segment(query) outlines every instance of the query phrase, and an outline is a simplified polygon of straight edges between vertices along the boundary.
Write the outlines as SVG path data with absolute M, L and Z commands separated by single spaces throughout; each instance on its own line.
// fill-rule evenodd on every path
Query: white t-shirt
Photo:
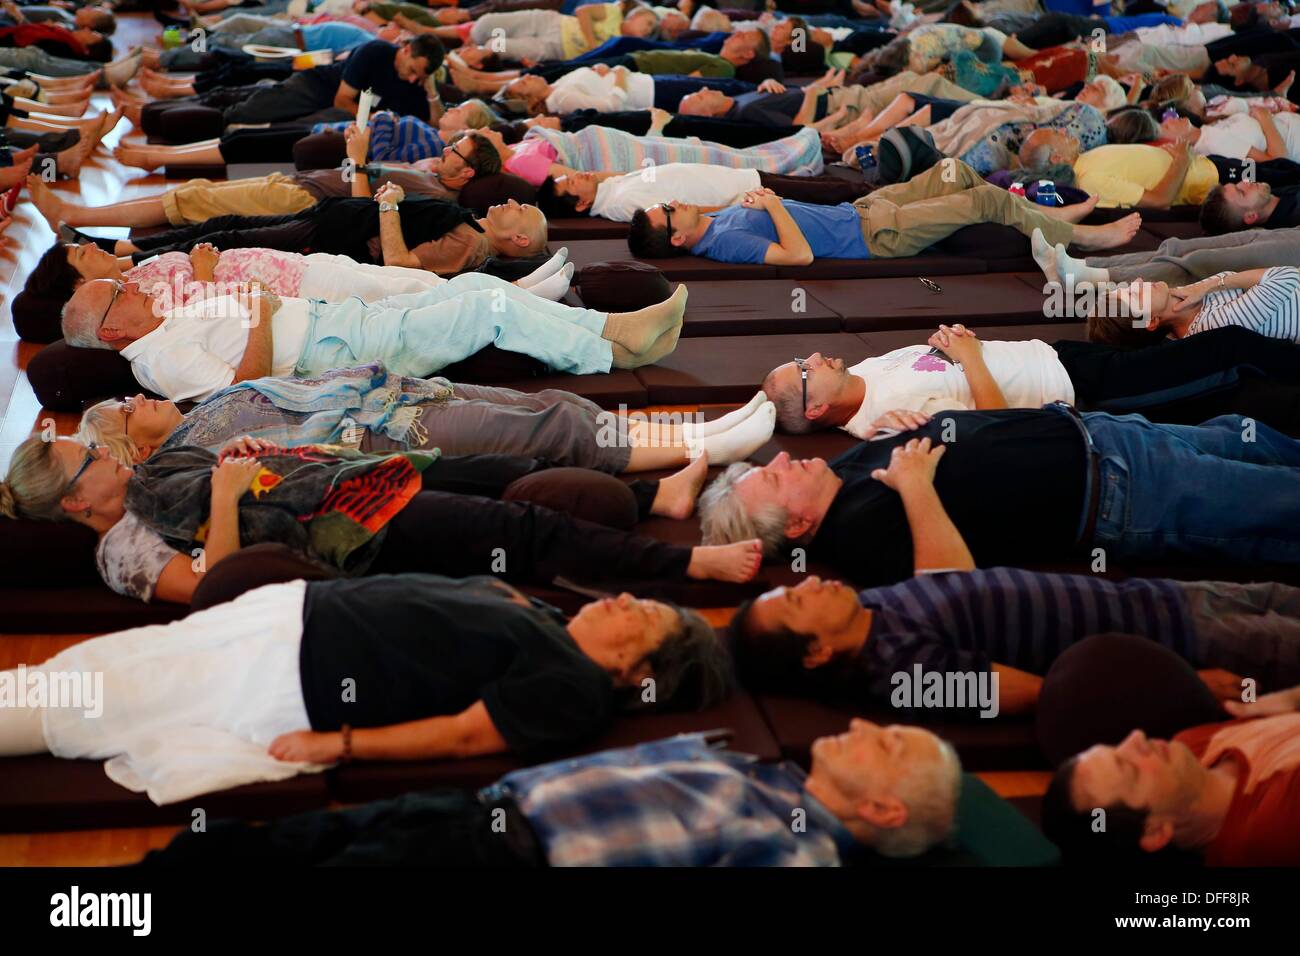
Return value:
M 205 296 L 165 313 L 164 321 L 155 329 L 122 350 L 121 355 L 131 362 L 133 374 L 144 387 L 174 401 L 201 400 L 232 383 L 246 347 L 249 330 L 246 326 L 248 314 L 235 296 Z M 272 376 L 291 376 L 302 352 L 310 320 L 308 299 L 283 298 L 272 320 Z
M 627 71 L 626 89 L 618 85 L 618 71 L 612 70 L 603 76 L 586 66 L 562 76 L 552 84 L 552 92 L 545 101 L 549 113 L 566 114 L 582 109 L 591 109 L 601 112 L 650 109 L 654 102 L 654 79 L 651 75 Z
M 637 210 L 674 199 L 700 206 L 728 206 L 739 202 L 745 193 L 761 186 L 757 169 L 734 169 L 695 163 L 668 163 L 650 166 L 606 180 L 598 185 L 590 214 L 618 222 L 630 222 Z
M 1231 25 L 1216 23 L 1185 23 L 1180 25 L 1163 24 L 1149 27 L 1140 27 L 1133 31 L 1142 43 L 1155 46 L 1202 46 L 1216 40 L 1232 35 L 1233 31 Z
M 949 410 L 975 410 L 975 403 L 963 369 L 937 355 L 931 355 L 929 345 L 919 344 L 898 349 L 884 355 L 867 359 L 848 370 L 864 380 L 867 388 L 863 405 L 842 428 L 858 438 L 866 438 L 872 423 L 889 410 L 904 409 L 932 415 Z M 1034 408 L 1058 400 L 1073 404 L 1075 398 L 1072 382 L 1053 348 L 1041 340 L 1024 341 L 991 341 L 983 343 L 983 356 L 1009 407 Z
M 1201 155 L 1215 155 L 1236 159 L 1246 159 L 1251 148 L 1266 150 L 1267 143 L 1259 123 L 1250 115 L 1236 114 L 1203 126 L 1194 148 Z
M 99 573 L 106 584 L 117 593 L 147 602 L 151 600 L 158 581 L 164 569 L 180 552 L 168 545 L 158 533 L 145 525 L 131 512 L 126 512 L 120 520 L 101 536 L 96 549 L 96 560 Z

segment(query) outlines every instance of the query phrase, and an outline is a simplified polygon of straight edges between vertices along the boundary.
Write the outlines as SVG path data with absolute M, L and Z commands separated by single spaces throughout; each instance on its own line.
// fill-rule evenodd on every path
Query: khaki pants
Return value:
M 162 198 L 165 214 L 172 225 L 196 224 L 218 216 L 231 215 L 248 216 L 287 215 L 299 212 L 316 204 L 316 197 L 283 174 L 275 173 L 265 177 L 216 183 L 205 179 L 194 179 L 163 194 Z
M 882 259 L 915 255 L 964 226 L 986 222 L 993 222 L 1011 226 L 1029 237 L 1035 228 L 1041 229 L 1048 242 L 1070 244 L 1073 232 L 1071 224 L 1050 217 L 1029 201 L 985 182 L 973 169 L 960 161 L 946 159 L 906 182 L 885 187 L 853 202 L 861 217 L 864 238 L 871 255 Z
M 832 89 L 828 92 L 827 113 L 831 113 L 845 105 L 855 107 L 861 114 L 869 110 L 874 115 L 885 109 L 900 93 L 915 93 L 964 102 L 969 102 L 977 98 L 974 94 L 951 82 L 936 73 L 917 74 L 911 71 L 904 71 L 889 79 L 869 86 L 848 86 Z

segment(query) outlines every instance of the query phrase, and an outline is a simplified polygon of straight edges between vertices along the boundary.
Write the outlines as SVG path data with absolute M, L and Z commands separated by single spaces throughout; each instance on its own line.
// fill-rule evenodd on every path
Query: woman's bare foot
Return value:
M 757 574 L 762 562 L 762 545 L 757 538 L 731 544 L 712 546 L 698 546 L 693 549 L 687 572 L 689 577 L 699 580 L 716 580 L 737 583 L 743 583 L 753 579 Z
M 1132 240 L 1141 225 L 1141 216 L 1137 212 L 1114 222 L 1096 226 L 1074 225 L 1072 243 L 1085 250 L 1097 250 L 1115 248 L 1124 245 Z
M 32 175 L 27 178 L 27 184 L 31 201 L 52 230 L 57 232 L 58 226 L 64 219 L 65 211 L 63 202 L 41 177 Z
M 113 130 L 125 114 L 122 110 L 118 109 L 111 112 L 105 112 L 101 117 L 101 122 L 99 128 L 94 135 L 95 143 L 96 147 Z
M 118 113 L 125 116 L 136 128 L 140 128 L 143 102 L 128 97 L 122 94 L 120 90 L 114 89 L 111 93 L 114 105 Z
M 708 456 L 705 452 L 684 468 L 669 477 L 660 480 L 657 492 L 651 507 L 652 514 L 679 520 L 687 518 L 693 513 L 697 499 L 707 476 Z
M 683 284 L 677 287 L 672 296 L 663 302 L 635 312 L 625 313 L 609 313 L 602 336 L 629 352 L 638 355 L 652 348 L 661 336 L 683 320 L 687 297 L 687 287 Z
M 138 76 L 138 81 L 142 89 L 152 97 L 156 99 L 167 99 L 178 98 L 183 95 L 189 95 L 182 85 L 174 80 L 148 70 L 142 70 Z
M 37 144 L 24 149 L 15 151 L 11 155 L 12 165 L 16 166 L 26 161 L 34 158 L 38 151 L 39 147 Z
M 1094 210 L 1099 200 L 1100 196 L 1091 196 L 1084 202 L 1067 206 L 1042 206 L 1038 207 L 1043 214 L 1055 219 L 1072 223 L 1078 223 Z
M 144 47 L 141 52 L 141 62 L 142 68 L 149 70 L 158 70 L 161 66 L 161 51 L 153 47 Z

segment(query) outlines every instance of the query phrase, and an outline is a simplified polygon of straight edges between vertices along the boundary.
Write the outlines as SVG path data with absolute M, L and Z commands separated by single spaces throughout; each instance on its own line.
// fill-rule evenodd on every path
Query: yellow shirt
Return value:
M 1173 160 L 1172 156 L 1162 148 L 1147 144 L 1112 144 L 1098 147 L 1083 153 L 1075 163 L 1076 185 L 1081 189 L 1100 198 L 1099 207 L 1129 207 L 1137 205 L 1145 191 L 1154 188 L 1164 176 Z M 1218 184 L 1218 170 L 1206 156 L 1195 155 L 1174 204 L 1201 205 L 1210 190 Z
M 623 17 L 620 2 L 598 4 L 594 8 L 604 11 L 604 18 L 593 21 L 593 29 L 597 46 L 609 39 L 619 35 Z M 595 47 L 588 45 L 577 16 L 565 15 L 562 20 L 561 36 L 565 58 L 572 59 Z

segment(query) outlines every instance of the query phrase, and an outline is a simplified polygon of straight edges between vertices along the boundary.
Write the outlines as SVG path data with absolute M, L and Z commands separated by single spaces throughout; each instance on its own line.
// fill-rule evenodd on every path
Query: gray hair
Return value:
M 889 857 L 913 857 L 950 840 L 954 832 L 962 782 L 962 768 L 956 752 L 948 742 L 939 739 L 941 758 L 937 765 L 909 771 L 900 781 L 894 795 L 908 807 L 908 822 L 899 828 L 874 830 L 872 846 L 881 855 Z
M 762 542 L 764 556 L 772 556 L 780 552 L 787 543 L 786 528 L 788 516 L 784 508 L 776 505 L 766 505 L 754 514 L 748 512 L 736 491 L 736 484 L 757 466 L 745 462 L 731 464 L 704 492 L 698 500 L 704 545 L 728 544 L 756 538 Z
M 99 315 L 94 314 L 77 302 L 77 297 L 75 293 L 64 306 L 61 313 L 61 322 L 63 337 L 68 345 L 81 348 L 111 349 L 111 346 L 98 338 Z M 91 287 L 91 283 L 83 283 L 80 291 Z
M 774 404 L 776 409 L 776 425 L 783 432 L 789 434 L 805 434 L 814 431 L 817 425 L 805 416 L 803 404 L 803 385 L 778 387 L 776 383 L 776 371 L 774 368 L 763 381 L 762 390 Z

